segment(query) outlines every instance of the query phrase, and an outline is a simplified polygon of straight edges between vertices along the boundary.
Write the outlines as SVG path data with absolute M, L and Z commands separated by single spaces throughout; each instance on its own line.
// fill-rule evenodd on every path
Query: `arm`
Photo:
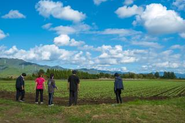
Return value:
M 78 83 L 77 86 L 78 92 L 80 89 L 80 83 Z
M 68 81 L 67 88 L 69 91 L 70 84 Z
M 24 90 L 23 81 L 24 81 L 22 77 L 20 80 L 21 89 Z
M 35 86 L 34 90 L 36 90 L 37 86 L 37 82 L 35 80 Z

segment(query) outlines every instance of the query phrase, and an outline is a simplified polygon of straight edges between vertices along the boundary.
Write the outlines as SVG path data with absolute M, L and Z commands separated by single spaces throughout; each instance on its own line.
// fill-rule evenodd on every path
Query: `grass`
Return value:
M 0 122 L 24 122 L 33 123 L 37 122 L 46 123 L 101 123 L 143 123 L 147 122 L 152 123 L 167 123 L 165 122 L 174 123 L 185 123 L 185 96 L 177 97 L 171 96 L 173 91 L 175 94 L 179 94 L 176 91 L 183 92 L 178 89 L 185 88 L 185 81 L 171 80 L 144 80 L 138 81 L 124 81 L 125 89 L 122 95 L 123 98 L 130 97 L 137 97 L 144 96 L 142 97 L 152 96 L 160 93 L 165 91 L 162 95 L 166 94 L 166 95 L 170 94 L 168 99 L 162 100 L 139 100 L 131 101 L 118 105 L 113 103 L 111 104 L 84 105 L 80 105 L 69 107 L 62 105 L 56 105 L 52 107 L 48 107 L 47 105 L 38 105 L 27 103 L 28 102 L 22 103 L 16 102 L 12 100 L 8 99 L 0 99 Z M 111 98 L 116 99 L 113 90 L 113 81 L 101 81 L 85 80 L 81 80 L 81 88 L 79 94 L 79 99 L 92 99 Z M 54 96 L 68 98 L 67 85 L 67 81 L 56 80 L 56 84 L 59 89 Z M 16 91 L 15 90 L 15 81 L 0 81 L 0 91 L 4 90 L 12 92 Z M 26 81 L 26 93 L 35 93 L 33 88 L 35 83 L 32 81 Z M 178 87 L 175 91 L 171 88 Z M 167 92 L 166 90 L 171 90 Z M 45 95 L 47 94 L 45 91 Z
M 60 106 L 49 107 L 45 105 L 36 105 L 32 104 L 20 103 L 9 100 L 3 100 L 5 99 L 0 100 L 0 106 L 4 108 L 0 108 L 0 122 L 4 122 L 7 121 L 11 122 L 15 121 L 28 122 L 36 122 L 59 123 L 63 122 L 68 123 L 85 123 L 89 122 L 96 123 L 102 123 L 107 122 L 111 123 L 118 122 L 118 123 L 125 122 L 130 122 L 135 123 L 142 122 L 159 123 L 157 122 L 164 123 L 168 122 L 173 123 L 185 123 L 185 116 L 184 118 L 185 111 L 185 97 L 178 97 L 180 98 L 171 99 L 160 101 L 136 101 L 123 104 L 120 105 L 114 104 L 89 105 L 74 106 L 70 107 Z

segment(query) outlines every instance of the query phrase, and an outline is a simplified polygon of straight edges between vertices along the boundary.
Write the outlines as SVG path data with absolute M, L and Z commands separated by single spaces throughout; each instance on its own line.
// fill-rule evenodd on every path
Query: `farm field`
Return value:
M 115 104 L 115 95 L 113 91 L 113 80 L 100 81 L 96 80 L 81 80 L 80 87 L 79 95 L 78 106 L 67 107 L 68 101 L 68 97 L 67 84 L 66 80 L 56 80 L 56 84 L 58 88 L 54 96 L 55 96 L 54 100 L 55 106 L 50 108 L 47 105 L 47 92 L 45 91 L 44 95 L 45 105 L 35 105 L 34 102 L 35 97 L 34 82 L 29 80 L 25 81 L 26 87 L 25 103 L 21 103 L 15 102 L 15 81 L 2 81 L 1 79 L 0 84 L 0 122 L 13 122 L 16 120 L 20 122 L 37 122 L 35 121 L 44 122 L 99 122 L 156 122 L 172 122 L 185 123 L 184 113 L 185 115 L 185 80 L 128 80 L 124 80 L 124 85 L 125 89 L 122 91 L 122 95 L 124 103 L 120 105 Z M 27 119 L 29 118 L 33 120 Z

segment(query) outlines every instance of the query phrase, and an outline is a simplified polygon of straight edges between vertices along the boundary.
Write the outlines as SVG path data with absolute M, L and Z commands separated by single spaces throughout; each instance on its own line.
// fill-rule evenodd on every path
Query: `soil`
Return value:
M 78 99 L 78 105 L 89 105 L 106 104 L 112 104 L 116 103 L 116 99 L 107 98 L 105 99 Z M 173 97 L 161 96 L 155 96 L 157 95 L 150 97 L 123 97 L 123 102 L 128 102 L 136 100 L 162 100 L 170 98 L 171 98 Z M 2 99 L 15 100 L 15 93 L 13 92 L 4 91 L 0 91 L 0 98 Z M 54 103 L 58 105 L 60 105 L 67 106 L 68 104 L 68 98 L 54 97 Z M 35 94 L 30 93 L 26 93 L 25 96 L 25 102 L 28 103 L 33 103 L 31 104 L 35 103 Z M 46 96 L 44 96 L 44 100 L 48 100 L 48 97 Z M 44 103 L 47 104 L 47 103 L 48 102 Z

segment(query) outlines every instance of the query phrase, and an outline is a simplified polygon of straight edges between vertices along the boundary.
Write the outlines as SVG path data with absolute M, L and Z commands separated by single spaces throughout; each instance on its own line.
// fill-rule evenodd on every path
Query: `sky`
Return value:
M 0 0 L 0 57 L 5 58 L 15 58 L 22 59 L 26 61 L 44 65 L 56 66 L 57 65 L 65 68 L 76 69 L 82 68 L 103 70 L 140 73 L 171 71 L 178 73 L 185 73 L 185 0 Z

